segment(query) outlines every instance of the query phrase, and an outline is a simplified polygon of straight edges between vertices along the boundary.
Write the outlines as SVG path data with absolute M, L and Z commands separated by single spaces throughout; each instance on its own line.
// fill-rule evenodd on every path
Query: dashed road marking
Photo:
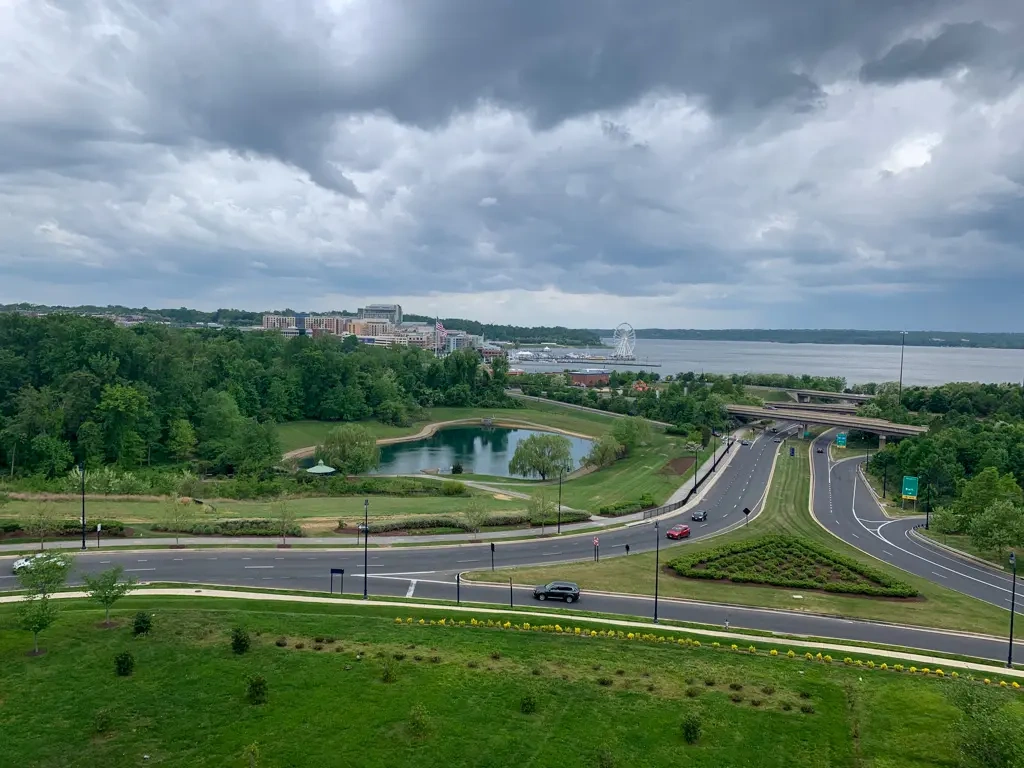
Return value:
M 417 584 L 417 580 L 411 580 L 405 596 L 408 598 L 412 598 Z

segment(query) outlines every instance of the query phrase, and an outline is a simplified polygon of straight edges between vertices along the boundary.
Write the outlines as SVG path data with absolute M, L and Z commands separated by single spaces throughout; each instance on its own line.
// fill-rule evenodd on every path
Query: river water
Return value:
M 741 373 L 776 373 L 844 376 L 849 384 L 899 380 L 901 346 L 796 344 L 760 342 L 651 340 L 637 339 L 635 353 L 640 363 L 636 366 L 614 366 L 618 369 L 640 370 L 645 362 L 660 362 L 662 367 L 653 369 L 664 375 L 690 371 L 724 374 Z M 1024 381 L 1024 350 L 947 347 L 908 347 L 904 349 L 903 384 L 935 385 L 953 381 L 963 381 L 995 383 Z M 601 362 L 581 362 L 577 365 L 558 364 L 542 365 L 513 364 L 526 371 L 559 371 L 569 367 L 601 367 Z M 552 348 L 552 352 L 564 353 L 585 351 Z M 611 349 L 593 349 L 594 354 L 609 354 Z

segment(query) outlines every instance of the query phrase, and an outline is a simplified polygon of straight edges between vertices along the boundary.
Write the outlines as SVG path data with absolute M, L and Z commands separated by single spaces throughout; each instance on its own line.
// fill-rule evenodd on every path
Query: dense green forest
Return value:
M 636 330 L 636 337 L 643 339 L 730 341 L 750 341 L 784 343 L 887 345 L 900 346 L 900 331 L 883 331 L 844 329 L 677 329 L 643 328 Z M 909 331 L 906 336 L 906 346 L 998 348 L 1024 349 L 1024 333 L 979 333 L 952 331 Z M 610 337 L 613 332 L 609 329 L 593 331 L 604 338 Z
M 58 314 L 35 318 L 3 313 L 0 317 L 0 466 L 8 475 L 42 473 L 54 478 L 80 460 L 93 467 L 108 464 L 130 467 L 163 462 L 192 462 L 200 471 L 261 473 L 278 462 L 281 454 L 273 423 L 301 419 L 352 421 L 375 418 L 390 424 L 406 424 L 421 406 L 514 406 L 504 392 L 507 365 L 498 360 L 491 375 L 482 368 L 477 353 L 463 350 L 440 360 L 420 349 L 367 347 L 352 337 L 285 337 L 276 333 L 178 329 L 146 323 L 125 329 L 103 319 Z

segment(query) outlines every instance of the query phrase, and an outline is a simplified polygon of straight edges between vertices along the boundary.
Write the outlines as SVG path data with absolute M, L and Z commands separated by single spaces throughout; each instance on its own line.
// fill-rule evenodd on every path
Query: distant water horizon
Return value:
M 635 354 L 639 362 L 634 366 L 614 366 L 619 370 L 655 370 L 663 376 L 691 371 L 721 374 L 774 373 L 798 375 L 844 376 L 849 384 L 899 380 L 901 346 L 765 342 L 636 339 Z M 904 348 L 903 381 L 905 385 L 936 385 L 955 381 L 993 383 L 1021 383 L 1024 378 L 1024 350 L 983 348 L 908 346 Z M 525 371 L 559 371 L 571 366 L 564 364 L 520 365 Z M 561 354 L 586 352 L 581 348 L 551 348 Z M 599 362 L 579 361 L 579 367 L 601 367 Z M 594 353 L 607 354 L 612 350 L 595 347 Z M 662 363 L 654 369 L 649 363 Z

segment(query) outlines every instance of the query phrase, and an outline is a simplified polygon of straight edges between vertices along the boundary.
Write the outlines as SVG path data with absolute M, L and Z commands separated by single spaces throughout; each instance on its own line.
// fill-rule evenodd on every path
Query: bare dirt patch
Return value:
M 694 464 L 695 460 L 693 456 L 681 457 L 671 460 L 665 464 L 661 471 L 664 474 L 685 475 Z
M 513 500 L 513 497 L 505 494 L 499 493 L 495 493 L 497 494 L 493 494 L 493 499 L 505 501 L 508 500 Z

